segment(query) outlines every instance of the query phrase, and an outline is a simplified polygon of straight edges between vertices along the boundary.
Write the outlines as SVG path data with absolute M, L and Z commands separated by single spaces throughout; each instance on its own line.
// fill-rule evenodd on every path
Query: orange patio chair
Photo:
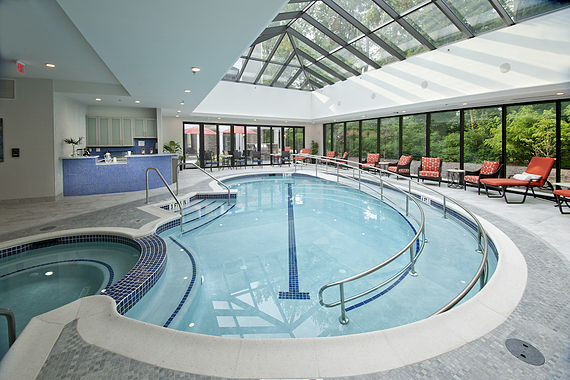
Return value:
M 334 158 L 336 152 L 334 151 L 327 151 L 326 156 L 329 159 L 323 159 L 322 158 L 321 163 L 326 164 L 330 163 L 332 158 Z
M 422 182 L 427 179 L 430 180 L 438 181 L 438 186 L 441 186 L 441 182 L 442 158 L 436 158 L 422 157 L 420 166 L 418 172 L 418 183 L 421 178 Z
M 303 156 L 296 156 L 295 159 L 296 162 L 303 162 L 308 159 L 309 159 L 309 157 Z M 303 148 L 300 153 L 301 154 L 307 154 L 307 155 L 311 153 L 311 148 Z
M 374 168 L 376 168 L 378 163 L 380 154 L 378 153 L 367 153 L 366 161 L 362 164 L 362 169 L 368 170 Z
M 489 161 L 485 160 L 482 166 L 479 170 L 475 171 L 465 171 L 464 180 L 466 185 L 468 183 L 476 184 L 478 189 L 478 195 L 480 195 L 480 190 L 481 186 L 480 179 L 489 178 L 499 178 L 502 165 L 495 161 Z M 463 187 L 466 189 L 466 186 Z
M 513 178 L 489 178 L 481 179 L 480 182 L 484 185 L 487 196 L 491 198 L 498 198 L 503 197 L 507 203 L 517 203 L 521 204 L 525 202 L 528 191 L 530 188 L 535 198 L 534 187 L 541 187 L 546 185 L 553 189 L 552 185 L 547 180 L 554 163 L 556 159 L 545 157 L 533 157 L 530 162 L 524 173 L 513 176 Z M 508 201 L 506 194 L 506 189 L 512 186 L 525 186 L 526 188 L 522 201 L 518 202 Z M 490 195 L 488 191 L 490 186 L 495 189 L 500 193 L 497 195 Z
M 402 155 L 397 163 L 392 163 L 388 164 L 388 171 L 398 174 L 406 176 L 410 176 L 410 166 L 412 161 L 412 157 L 408 156 Z
M 555 195 L 558 206 L 560 210 L 561 214 L 570 214 L 570 212 L 565 212 L 563 211 L 563 207 L 570 208 L 570 190 L 554 190 L 553 193 Z M 562 203 L 564 202 L 565 204 Z

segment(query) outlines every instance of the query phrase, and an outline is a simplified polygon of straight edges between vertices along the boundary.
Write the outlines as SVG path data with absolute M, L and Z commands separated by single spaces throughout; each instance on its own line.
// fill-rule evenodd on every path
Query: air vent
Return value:
M 15 99 L 15 80 L 11 79 L 0 79 L 0 99 L 9 99 L 11 100 Z

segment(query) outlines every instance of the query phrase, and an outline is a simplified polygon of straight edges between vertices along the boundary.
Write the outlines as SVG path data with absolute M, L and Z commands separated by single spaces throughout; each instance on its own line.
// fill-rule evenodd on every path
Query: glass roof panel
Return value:
M 287 24 L 290 20 L 280 20 L 278 21 L 273 21 L 267 26 L 269 27 L 282 26 Z
M 244 58 L 240 58 L 233 66 L 226 74 L 223 78 L 223 80 L 232 81 L 236 81 L 239 74 L 239 72 L 243 66 L 245 60 Z
M 304 72 L 301 72 L 300 74 L 291 85 L 290 88 L 293 88 L 300 89 L 307 80 L 306 76 L 305 76 Z
M 295 3 L 290 3 L 286 5 L 285 6 L 282 10 L 281 13 L 293 11 L 300 11 L 304 9 L 307 6 L 308 2 L 309 1 L 305 2 Z
M 266 41 L 264 41 L 256 45 L 251 54 L 251 57 L 256 58 L 263 60 L 268 59 L 269 55 L 277 41 L 279 37 L 280 36 L 276 36 Z
M 393 9 L 400 14 L 404 13 L 406 11 L 411 8 L 424 2 L 426 1 L 424 0 L 383 0 Z
M 508 12 L 514 20 L 516 22 L 535 16 L 549 12 L 568 5 L 569 1 L 556 1 L 534 0 L 523 0 L 525 1 L 517 0 L 518 1 L 510 0 L 498 0 Z
M 322 56 L 321 54 L 303 42 L 298 39 L 294 37 L 293 38 L 293 39 L 297 48 L 313 58 L 315 60 L 316 60 Z M 308 64 L 311 61 L 308 61 L 304 60 L 304 63 Z
M 272 83 L 275 76 L 283 66 L 283 65 L 276 64 L 272 63 L 269 63 L 266 68 L 261 77 L 258 83 L 263 84 L 269 85 Z
M 285 63 L 293 51 L 293 47 L 291 44 L 289 37 L 285 35 L 275 53 L 273 57 L 272 58 L 272 62 L 274 62 Z
M 299 69 L 291 66 L 288 66 L 284 71 L 280 77 L 278 79 L 275 84 L 276 87 L 286 87 L 286 86 Z
M 392 18 L 386 13 L 375 3 L 371 0 L 333 0 L 351 15 L 370 30 L 374 30 L 384 23 L 392 20 Z
M 333 50 L 340 45 L 328 37 L 328 36 L 317 29 L 303 19 L 299 19 L 291 26 L 296 30 L 310 40 L 324 49 L 329 52 Z
M 375 34 L 398 51 L 401 51 L 403 56 L 407 57 L 429 50 L 424 46 L 400 25 L 395 22 L 393 22 L 377 31 Z
M 439 8 L 433 4 L 429 4 L 404 17 L 404 19 L 408 22 L 435 46 L 438 47 L 466 38 L 464 36 L 456 26 L 443 14 Z
M 359 50 L 369 58 L 381 66 L 385 65 L 398 60 L 398 59 L 389 53 L 369 38 L 366 37 L 359 40 L 352 44 L 352 46 Z
M 249 60 L 240 79 L 240 81 L 248 83 L 254 83 L 258 75 L 264 64 L 263 62 L 255 60 Z
M 334 53 L 333 56 L 339 59 L 349 66 L 355 69 L 359 72 L 363 73 L 369 70 L 369 65 L 363 61 L 358 58 L 347 50 L 343 49 Z
M 335 83 L 339 81 L 340 81 L 340 79 L 330 74 L 326 71 L 315 64 L 313 64 L 307 67 L 310 69 L 323 77 L 327 79 L 331 82 Z
M 329 59 L 327 58 L 323 58 L 323 59 L 319 61 L 319 62 L 338 73 L 345 78 L 349 78 L 355 75 L 351 72 L 338 65 Z
M 322 2 L 318 2 L 310 8 L 307 14 L 314 18 L 317 21 L 335 34 L 347 42 L 363 34 L 362 32 L 355 27 L 344 18 L 342 17 L 332 9 Z
M 483 2 L 479 0 L 444 0 L 452 11 L 466 23 L 475 34 L 477 34 L 495 29 L 506 25 L 504 22 L 496 11 L 489 2 Z

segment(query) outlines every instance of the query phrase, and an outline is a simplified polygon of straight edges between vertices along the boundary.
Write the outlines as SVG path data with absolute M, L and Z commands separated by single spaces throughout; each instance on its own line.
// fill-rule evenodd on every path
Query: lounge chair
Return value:
M 565 212 L 563 211 L 563 207 L 570 208 L 570 190 L 554 190 L 553 193 L 555 195 L 559 209 L 562 214 L 570 214 L 570 212 Z M 564 202 L 565 204 L 562 203 Z
M 295 159 L 296 162 L 304 162 L 304 161 L 309 159 L 309 157 L 305 156 L 296 156 Z M 302 155 L 307 155 L 311 154 L 311 148 L 303 148 L 300 153 Z
M 502 167 L 502 165 L 495 161 L 489 161 L 485 160 L 482 166 L 479 170 L 475 171 L 465 171 L 464 180 L 466 185 L 468 183 L 476 184 L 478 189 L 478 195 L 480 195 L 480 191 L 481 185 L 480 180 L 486 178 L 499 178 Z M 466 186 L 464 187 L 466 190 Z
M 489 178 L 481 179 L 480 182 L 484 185 L 487 196 L 491 198 L 498 198 L 503 197 L 507 203 L 517 203 L 521 204 L 525 202 L 528 191 L 530 188 L 535 198 L 534 187 L 542 187 L 546 184 L 550 189 L 554 189 L 547 179 L 554 164 L 555 160 L 554 158 L 542 157 L 533 157 L 530 162 L 524 173 L 513 176 L 513 178 Z M 512 186 L 525 186 L 526 188 L 522 201 L 516 202 L 508 201 L 506 194 L 506 189 Z M 497 195 L 490 195 L 488 191 L 490 187 L 494 188 L 500 193 Z
M 362 164 L 362 169 L 367 170 L 374 169 L 378 167 L 378 163 L 380 154 L 378 153 L 367 153 L 367 155 L 366 159 Z
M 441 186 L 441 180 L 442 160 L 443 159 L 439 158 L 422 157 L 420 166 L 418 170 L 418 183 L 421 178 L 422 182 L 427 179 L 430 180 L 438 181 L 438 186 Z
M 326 157 L 329 159 L 323 159 L 322 158 L 321 163 L 326 164 L 330 163 L 331 161 L 330 159 L 335 157 L 336 152 L 334 151 L 327 151 L 326 153 Z
M 412 160 L 412 156 L 408 156 L 402 155 L 397 163 L 389 163 L 388 166 L 388 171 L 405 176 L 410 176 L 410 168 Z

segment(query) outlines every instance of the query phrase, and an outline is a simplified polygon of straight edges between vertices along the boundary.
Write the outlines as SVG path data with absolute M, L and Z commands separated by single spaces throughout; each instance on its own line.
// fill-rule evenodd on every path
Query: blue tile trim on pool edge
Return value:
M 88 259 L 71 259 L 67 260 L 54 261 L 40 264 L 31 266 L 14 271 L 0 276 L 1 278 L 17 273 L 31 269 L 49 265 L 72 262 L 93 262 L 105 266 L 109 273 L 109 279 L 104 288 L 108 287 L 112 284 L 114 277 L 114 272 L 111 266 L 104 262 L 98 260 Z
M 184 295 L 176 308 L 168 319 L 162 327 L 169 327 L 170 323 L 172 322 L 188 299 L 189 295 L 193 288 L 195 284 L 197 273 L 196 266 L 196 262 L 193 255 L 190 250 L 185 247 L 183 243 L 182 243 L 177 239 L 172 236 L 170 238 L 182 249 L 184 250 L 189 257 L 192 263 L 192 277 L 190 282 Z
M 5 258 L 36 249 L 58 245 L 93 242 L 110 242 L 124 244 L 137 249 L 140 253 L 140 258 L 133 268 L 120 280 L 115 284 L 105 289 L 101 293 L 111 297 L 116 301 L 118 313 L 124 314 L 145 295 L 161 276 L 166 265 L 166 245 L 163 239 L 154 234 L 142 238 L 132 239 L 121 236 L 106 234 L 84 234 L 43 240 L 7 248 L 0 250 L 0 259 Z

